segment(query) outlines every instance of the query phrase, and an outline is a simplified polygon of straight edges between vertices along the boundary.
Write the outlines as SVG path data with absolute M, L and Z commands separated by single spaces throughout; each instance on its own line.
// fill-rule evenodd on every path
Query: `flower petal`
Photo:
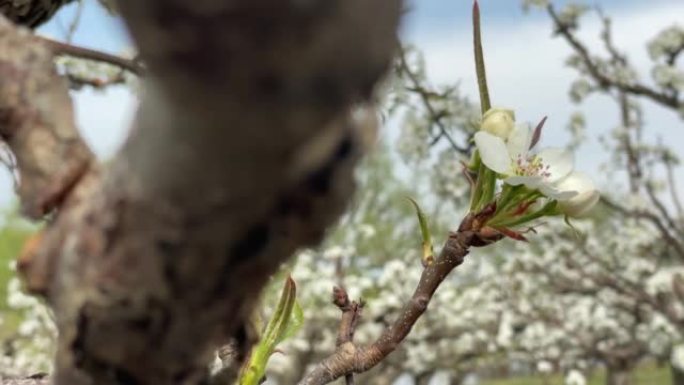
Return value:
M 547 183 L 545 183 L 540 186 L 539 190 L 547 197 L 551 199 L 559 200 L 567 200 L 572 198 L 579 194 L 577 191 L 567 190 L 563 190 L 559 189 L 555 186 Z
M 531 189 L 538 189 L 542 185 L 544 181 L 542 177 L 536 176 L 512 176 L 507 178 L 506 178 L 504 182 L 510 185 L 516 186 L 519 185 L 523 185 Z
M 559 207 L 567 216 L 580 217 L 586 215 L 594 206 L 600 198 L 600 193 L 595 187 L 592 181 L 586 174 L 579 172 L 573 172 L 561 181 L 557 183 L 557 189 L 565 191 L 575 191 L 576 195 L 568 199 L 559 199 Z
M 530 127 L 526 125 L 517 125 L 513 130 L 508 137 L 507 148 L 510 155 L 511 159 L 515 160 L 520 157 L 524 159 L 526 158 L 531 143 L 532 135 Z
M 498 137 L 483 131 L 479 131 L 473 136 L 482 161 L 489 169 L 501 174 L 507 174 L 511 172 L 511 159 L 506 148 L 506 145 L 502 139 Z
M 593 182 L 590 177 L 583 173 L 578 171 L 575 171 L 566 176 L 566 177 L 555 183 L 556 188 L 562 191 L 575 191 L 580 194 L 586 192 L 596 190 Z
M 550 148 L 542 150 L 538 155 L 545 167 L 549 167 L 545 170 L 550 175 L 545 179 L 550 183 L 558 182 L 567 176 L 573 171 L 574 165 L 574 157 L 571 152 L 560 148 Z

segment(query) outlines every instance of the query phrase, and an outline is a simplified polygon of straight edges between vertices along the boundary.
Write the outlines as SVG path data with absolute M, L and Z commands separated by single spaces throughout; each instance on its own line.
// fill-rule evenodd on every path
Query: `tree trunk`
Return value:
M 298 248 L 319 242 L 328 226 L 341 214 L 353 188 L 353 167 L 360 153 L 359 132 L 373 128 L 351 113 L 354 106 L 371 98 L 374 85 L 388 67 L 397 42 L 396 30 L 401 9 L 401 0 L 325 0 L 303 1 L 261 0 L 122 0 L 117 3 L 147 67 L 144 95 L 131 134 L 119 154 L 107 165 L 98 164 L 77 132 L 66 83 L 56 74 L 50 53 L 30 35 L 0 19 L 0 139 L 7 143 L 17 159 L 22 209 L 35 219 L 51 214 L 42 234 L 19 264 L 30 288 L 43 294 L 53 309 L 59 330 L 55 380 L 56 385 L 191 384 L 207 383 L 207 365 L 217 347 L 233 337 L 244 352 L 251 342 L 243 331 L 253 303 L 269 276 Z
M 418 385 L 428 385 L 434 374 L 434 372 L 425 372 L 419 374 L 415 376 L 415 384 Z
M 616 366 L 612 367 L 608 367 L 606 381 L 606 385 L 631 385 L 631 371 L 628 367 L 622 366 Z
M 672 385 L 684 385 L 684 371 L 680 369 L 674 365 L 670 365 L 671 375 L 672 381 Z

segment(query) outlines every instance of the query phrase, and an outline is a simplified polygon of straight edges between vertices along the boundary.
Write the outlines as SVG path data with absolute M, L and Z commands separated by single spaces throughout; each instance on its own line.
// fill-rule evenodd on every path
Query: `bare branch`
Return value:
M 664 160 L 665 168 L 666 166 L 667 179 L 672 201 L 677 211 L 677 213 L 680 223 L 684 223 L 684 209 L 681 202 L 677 187 L 677 182 L 674 174 L 672 161 Z
M 106 63 L 114 66 L 119 67 L 139 76 L 143 75 L 145 70 L 136 59 L 133 60 L 110 54 L 104 52 L 76 46 L 74 45 L 42 37 L 36 36 L 35 38 L 41 41 L 51 49 L 57 55 L 64 55 Z
M 80 21 L 83 13 L 84 5 L 84 0 L 77 0 L 78 2 L 76 12 L 68 27 L 65 32 L 65 41 L 70 44 L 72 41 L 77 29 L 80 24 Z
M 342 311 L 342 315 L 338 331 L 336 343 L 337 348 L 347 343 L 353 343 L 353 336 L 361 316 L 361 311 L 364 304 L 354 301 L 350 301 L 346 292 L 343 287 L 333 287 L 333 303 Z M 345 375 L 346 385 L 354 385 L 354 373 L 349 373 Z
M 644 96 L 661 105 L 677 109 L 682 107 L 684 103 L 675 95 L 657 91 L 643 84 L 636 82 L 625 83 L 612 78 L 601 70 L 591 55 L 587 48 L 577 37 L 570 26 L 564 24 L 560 19 L 553 6 L 550 3 L 547 10 L 554 23 L 556 31 L 559 34 L 566 40 L 579 56 L 587 71 L 587 74 L 597 83 L 599 87 L 605 90 L 616 90 L 640 96 Z
M 405 50 L 401 49 L 399 56 L 399 66 L 400 72 L 406 74 L 406 75 L 411 83 L 411 87 L 406 89 L 412 92 L 417 93 L 432 122 L 437 126 L 440 132 L 438 135 L 433 138 L 433 143 L 436 143 L 440 137 L 444 137 L 452 148 L 457 152 L 465 156 L 470 156 L 470 146 L 463 147 L 458 145 L 449 133 L 447 128 L 443 122 L 444 114 L 438 113 L 433 106 L 430 98 L 431 92 L 422 85 L 415 73 L 410 68 L 407 61 Z
M 410 300 L 406 303 L 393 323 L 387 327 L 380 337 L 373 343 L 365 347 L 356 345 L 352 342 L 341 343 L 334 353 L 323 360 L 298 384 L 302 385 L 323 385 L 348 374 L 365 372 L 378 364 L 397 348 L 409 333 L 417 320 L 422 316 L 435 292 L 451 271 L 462 263 L 470 248 L 474 246 L 480 246 L 501 238 L 488 239 L 477 225 L 487 215 L 488 207 L 480 213 L 468 215 L 461 224 L 458 231 L 450 234 L 438 258 L 424 269 L 417 286 Z
M 650 211 L 635 209 L 629 209 L 603 196 L 601 198 L 601 202 L 609 208 L 629 217 L 640 218 L 644 219 L 652 223 L 661 234 L 669 246 L 671 246 L 680 258 L 684 259 L 684 246 L 679 241 L 677 236 L 673 235 L 667 225 L 663 223 L 659 217 Z

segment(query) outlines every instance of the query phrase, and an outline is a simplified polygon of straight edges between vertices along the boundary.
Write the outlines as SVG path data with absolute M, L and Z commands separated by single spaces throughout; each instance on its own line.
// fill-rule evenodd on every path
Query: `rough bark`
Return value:
M 350 111 L 353 105 L 370 97 L 375 83 L 387 68 L 395 47 L 401 1 L 329 0 L 321 1 L 122 0 L 119 5 L 148 69 L 145 94 L 131 134 L 121 151 L 107 167 L 95 165 L 79 136 L 61 137 L 74 126 L 65 83 L 57 81 L 45 48 L 31 58 L 39 68 L 27 69 L 12 56 L 23 48 L 7 43 L 10 36 L 23 36 L 4 23 L 0 51 L 11 53 L 0 57 L 0 94 L 19 89 L 20 98 L 2 100 L 2 136 L 21 162 L 22 204 L 33 217 L 52 212 L 51 220 L 20 266 L 32 290 L 45 294 L 55 313 L 60 333 L 55 378 L 56 384 L 197 384 L 206 380 L 206 364 L 215 348 L 232 337 L 248 346 L 241 329 L 254 299 L 271 273 L 299 247 L 318 243 L 328 225 L 340 214 L 352 190 L 352 169 L 360 150 L 360 130 L 369 130 L 373 118 L 361 119 Z M 31 172 L 46 156 L 55 164 L 79 164 L 75 176 L 59 168 L 32 176 Z M 40 139 L 56 137 L 53 149 L 42 144 L 24 145 L 33 131 Z M 50 101 L 32 80 L 38 73 L 48 77 Z M 24 39 L 22 45 L 37 47 L 35 40 Z M 11 75 L 26 71 L 21 83 Z M 52 121 L 58 127 L 42 129 Z M 41 115 L 43 120 L 26 120 Z
M 32 28 L 35 28 L 46 22 L 64 5 L 74 1 L 75 0 L 28 0 L 24 1 L 8 0 L 0 0 L 0 14 L 2 14 L 10 20 L 17 24 Z

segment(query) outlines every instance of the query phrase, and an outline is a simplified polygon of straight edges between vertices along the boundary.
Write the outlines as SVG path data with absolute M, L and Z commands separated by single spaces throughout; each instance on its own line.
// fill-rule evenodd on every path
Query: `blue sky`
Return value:
M 579 167 L 598 173 L 598 165 L 606 159 L 596 139 L 616 124 L 616 109 L 606 98 L 595 97 L 579 107 L 568 102 L 567 90 L 575 74 L 564 66 L 564 61 L 570 51 L 562 41 L 551 38 L 550 21 L 541 11 L 523 12 L 519 0 L 481 0 L 484 40 L 493 104 L 516 109 L 519 120 L 536 122 L 541 116 L 549 115 L 544 141 L 551 145 L 562 145 L 567 139 L 564 128 L 570 112 L 581 109 L 587 116 L 590 142 L 578 152 Z M 429 76 L 434 83 L 460 83 L 463 93 L 477 100 L 471 53 L 470 0 L 411 0 L 412 11 L 404 22 L 402 34 L 405 39 L 415 44 L 424 52 Z M 626 50 L 644 78 L 648 78 L 649 62 L 644 49 L 645 42 L 660 29 L 675 22 L 683 23 L 684 3 L 680 0 L 593 0 L 588 4 L 597 4 L 613 17 L 617 44 Z M 74 94 L 76 113 L 82 133 L 98 154 L 104 157 L 111 156 L 124 138 L 135 107 L 135 99 L 130 92 L 120 86 L 103 92 L 86 90 Z M 132 46 L 119 19 L 108 16 L 95 0 L 86 0 L 80 24 L 72 43 L 113 53 L 121 53 Z M 645 109 L 649 135 L 662 138 L 679 146 L 678 152 L 684 155 L 684 138 L 681 119 L 674 114 L 647 103 Z M 75 3 L 62 10 L 55 19 L 40 29 L 40 33 L 59 39 L 63 37 L 76 9 Z M 598 47 L 598 20 L 590 17 L 582 30 L 582 36 L 590 47 Z M 0 207 L 12 202 L 13 197 L 7 173 L 0 170 Z M 555 1 L 560 7 L 566 1 Z
M 470 0 L 409 0 L 408 5 L 411 11 L 404 23 L 404 35 L 411 37 L 422 37 L 460 28 L 470 29 Z M 116 52 L 130 45 L 124 26 L 119 19 L 108 16 L 95 0 L 84 0 L 84 9 L 80 25 L 74 40 L 75 44 Z M 520 0 L 481 0 L 480 4 L 484 22 L 514 27 L 518 25 L 546 19 L 542 12 L 523 12 Z M 615 11 L 629 9 L 633 10 L 681 4 L 681 0 L 594 0 L 585 3 L 599 5 L 611 15 Z M 62 9 L 56 18 L 46 25 L 40 28 L 40 32 L 56 37 L 64 36 L 65 31 L 78 6 L 74 3 Z M 553 1 L 559 7 L 569 2 L 567 1 Z

